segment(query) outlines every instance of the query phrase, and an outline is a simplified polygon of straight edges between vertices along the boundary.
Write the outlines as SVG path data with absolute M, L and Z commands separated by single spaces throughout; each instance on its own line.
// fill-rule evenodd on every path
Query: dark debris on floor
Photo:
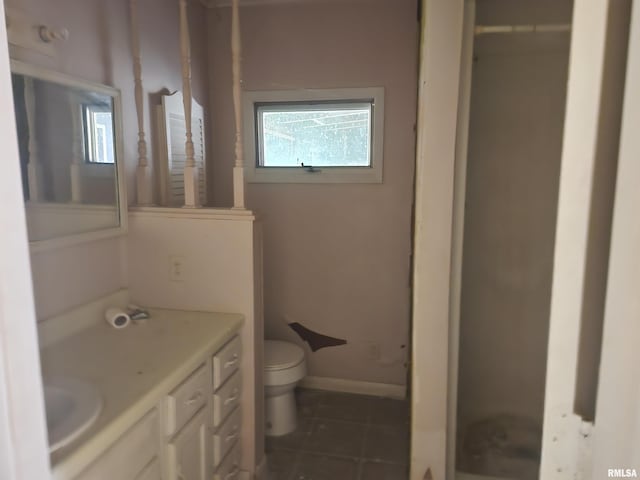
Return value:
M 267 437 L 266 443 L 267 459 L 271 480 L 406 480 L 408 476 L 409 444 L 409 401 L 305 389 L 297 389 L 296 394 L 298 413 L 298 428 L 294 433 L 280 437 Z

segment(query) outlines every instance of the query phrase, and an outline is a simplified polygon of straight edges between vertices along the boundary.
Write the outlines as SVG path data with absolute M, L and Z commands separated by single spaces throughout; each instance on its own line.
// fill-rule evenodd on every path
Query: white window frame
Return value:
M 384 87 L 368 87 L 366 88 L 321 89 L 253 91 L 243 91 L 243 110 L 245 162 L 245 178 L 250 183 L 383 183 L 384 99 Z M 311 172 L 303 167 L 258 167 L 257 141 L 258 137 L 255 108 L 256 104 L 276 102 L 306 102 L 329 101 L 356 103 L 372 102 L 371 166 L 349 167 L 337 166 L 333 167 L 319 166 Z
M 115 144 L 113 150 L 113 161 L 109 162 L 103 162 L 98 160 L 99 156 L 98 151 L 99 147 L 103 149 L 103 158 L 107 158 L 106 149 L 107 151 L 106 143 L 99 145 L 96 135 L 96 131 L 98 126 L 95 121 L 95 113 L 111 113 L 113 122 L 113 109 L 109 109 L 103 106 L 95 104 L 83 104 L 83 124 L 84 132 L 85 154 L 85 163 L 92 165 L 109 165 L 113 166 L 116 162 Z

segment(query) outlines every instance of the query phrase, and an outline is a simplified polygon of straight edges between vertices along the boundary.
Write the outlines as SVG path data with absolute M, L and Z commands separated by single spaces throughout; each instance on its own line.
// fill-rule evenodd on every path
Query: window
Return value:
M 261 91 L 245 92 L 245 140 L 247 181 L 258 183 L 282 182 L 295 183 L 382 183 L 383 107 L 383 88 L 367 88 L 363 89 L 285 91 Z
M 319 102 L 315 104 L 302 103 L 280 104 L 256 104 L 256 120 L 258 127 L 258 167 L 298 167 L 302 166 L 327 167 L 371 167 L 371 122 L 372 102 L 354 104 L 350 103 Z

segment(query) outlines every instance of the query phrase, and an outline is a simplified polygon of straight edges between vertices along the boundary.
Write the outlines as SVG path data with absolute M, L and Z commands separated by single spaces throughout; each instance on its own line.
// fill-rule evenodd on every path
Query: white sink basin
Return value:
M 95 422 L 102 408 L 102 399 L 97 391 L 92 385 L 76 379 L 61 377 L 46 379 L 44 383 L 44 389 L 49 445 L 49 451 L 53 452 L 70 443 L 83 433 Z

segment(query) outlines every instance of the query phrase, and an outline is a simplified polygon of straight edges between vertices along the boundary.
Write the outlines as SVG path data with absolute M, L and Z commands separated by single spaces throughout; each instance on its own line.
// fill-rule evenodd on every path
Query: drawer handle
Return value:
M 239 467 L 238 465 L 234 465 L 234 467 L 231 472 L 227 474 L 224 478 L 224 480 L 229 480 L 237 477 L 240 471 Z
M 234 388 L 232 391 L 232 396 L 228 397 L 224 402 L 224 405 L 227 405 L 234 402 L 238 399 L 239 395 L 239 391 L 238 388 Z
M 184 402 L 186 406 L 190 406 L 197 403 L 201 400 L 203 396 L 203 392 L 199 389 L 194 395 Z
M 239 359 L 239 357 L 237 353 L 235 354 L 233 354 L 232 359 L 226 362 L 224 366 L 224 368 L 229 368 L 234 366 L 238 363 Z

